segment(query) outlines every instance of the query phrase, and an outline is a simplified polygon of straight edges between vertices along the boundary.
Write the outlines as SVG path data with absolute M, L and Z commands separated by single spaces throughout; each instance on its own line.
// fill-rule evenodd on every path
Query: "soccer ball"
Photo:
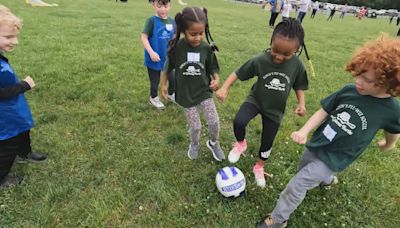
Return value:
M 216 184 L 217 188 L 221 194 L 225 197 L 236 197 L 240 196 L 242 192 L 244 192 L 246 184 L 245 178 L 241 170 L 235 167 L 225 167 L 219 170 L 218 171 L 216 177 Z

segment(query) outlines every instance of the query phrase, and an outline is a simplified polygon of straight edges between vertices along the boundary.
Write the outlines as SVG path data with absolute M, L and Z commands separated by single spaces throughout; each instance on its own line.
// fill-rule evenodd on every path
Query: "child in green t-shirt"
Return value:
M 228 95 L 228 91 L 232 84 L 238 79 L 242 81 L 247 80 L 255 76 L 258 77 L 251 90 L 248 97 L 241 107 L 236 115 L 234 122 L 234 132 L 236 139 L 234 146 L 228 156 L 228 160 L 232 163 L 236 163 L 247 148 L 247 143 L 245 139 L 245 129 L 250 120 L 260 114 L 262 118 L 262 125 L 261 144 L 259 150 L 259 158 L 253 169 L 257 185 L 264 188 L 266 184 L 264 169 L 265 161 L 269 158 L 274 140 L 279 128 L 281 120 L 285 111 L 287 99 L 292 88 L 294 89 L 297 97 L 298 104 L 295 113 L 300 116 L 304 115 L 306 111 L 304 96 L 304 92 L 308 87 L 308 83 L 307 74 L 304 66 L 299 58 L 295 54 L 299 47 L 303 45 L 304 41 L 304 32 L 300 23 L 292 17 L 279 23 L 274 30 L 271 40 L 271 48 L 249 60 L 227 78 L 222 87 L 217 91 L 216 95 L 220 100 L 224 101 Z
M 209 28 L 207 13 L 206 8 L 192 7 L 186 7 L 180 12 L 176 14 L 175 19 L 177 26 L 175 37 L 171 42 L 168 52 L 168 56 L 165 68 L 161 75 L 161 91 L 164 98 L 167 98 L 167 91 L 166 87 L 168 74 L 172 69 L 175 69 L 175 85 L 176 103 L 183 107 L 190 129 L 190 144 L 187 154 L 190 159 L 198 159 L 200 151 L 200 146 L 199 142 L 201 133 L 201 123 L 199 114 L 200 110 L 204 115 L 208 124 L 210 137 L 206 144 L 211 151 L 215 160 L 221 161 L 225 158 L 224 154 L 219 145 L 219 120 L 217 111 L 212 97 L 213 93 L 219 86 L 219 65 L 214 50 L 218 49 L 213 43 L 210 45 L 203 40 L 205 36 L 207 41 L 212 40 Z M 181 33 L 184 34 L 184 38 L 180 39 Z
M 281 194 L 279 199 L 271 214 L 258 223 L 257 227 L 263 228 L 280 227 L 286 227 L 289 217 L 305 198 L 307 191 L 318 186 L 327 186 L 339 183 L 335 173 L 343 170 L 356 160 L 365 150 L 380 129 L 384 130 L 385 139 L 378 141 L 379 148 L 384 151 L 394 148 L 400 134 L 400 102 L 395 97 L 400 95 L 400 40 L 383 37 L 376 41 L 366 44 L 358 50 L 345 68 L 354 76 L 355 83 L 344 87 L 321 101 L 322 108 L 317 111 L 306 123 L 301 129 L 292 133 L 291 138 L 299 144 L 305 144 L 310 131 L 317 128 L 313 134 L 311 140 L 307 143 L 305 151 L 300 161 L 297 174 L 291 179 Z

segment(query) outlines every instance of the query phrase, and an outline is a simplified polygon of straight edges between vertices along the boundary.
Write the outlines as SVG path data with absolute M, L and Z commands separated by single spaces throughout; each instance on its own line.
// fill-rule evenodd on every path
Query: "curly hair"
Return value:
M 5 6 L 0 4 L 0 27 L 3 26 L 7 25 L 8 26 L 13 26 L 19 30 L 22 28 L 22 20 L 20 19 L 16 16 Z
M 375 71 L 376 81 L 375 86 L 380 87 L 387 87 L 387 93 L 395 97 L 400 95 L 400 39 L 390 38 L 387 34 L 383 34 L 376 40 L 365 44 L 361 47 L 357 49 L 353 57 L 347 64 L 345 69 L 355 77 L 371 69 Z

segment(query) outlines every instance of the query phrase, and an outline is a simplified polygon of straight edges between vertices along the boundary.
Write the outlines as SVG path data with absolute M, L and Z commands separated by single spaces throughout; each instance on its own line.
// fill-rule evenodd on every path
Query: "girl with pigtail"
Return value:
M 169 72 L 175 69 L 175 95 L 176 103 L 183 107 L 189 125 L 190 139 L 190 143 L 187 154 L 190 159 L 198 159 L 200 152 L 200 144 L 201 124 L 199 111 L 203 112 L 209 128 L 210 139 L 205 143 L 211 151 L 215 160 L 220 161 L 226 158 L 218 142 L 219 136 L 219 117 L 214 102 L 212 98 L 213 94 L 219 87 L 219 65 L 215 53 L 219 49 L 213 42 L 209 28 L 207 13 L 206 8 L 192 7 L 187 7 L 175 15 L 176 29 L 175 38 L 170 41 L 167 60 L 161 75 L 161 93 L 165 99 L 167 96 L 167 80 Z M 181 32 L 185 37 L 180 38 Z M 208 42 L 203 41 L 205 36 Z

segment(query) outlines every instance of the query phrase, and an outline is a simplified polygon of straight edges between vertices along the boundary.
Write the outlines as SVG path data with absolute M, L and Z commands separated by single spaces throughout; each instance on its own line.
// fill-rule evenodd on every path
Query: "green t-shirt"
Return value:
M 397 99 L 392 97 L 386 98 L 378 98 L 366 95 L 360 95 L 356 90 L 354 85 L 347 85 L 340 90 L 327 97 L 321 101 L 322 108 L 328 113 L 328 117 L 314 133 L 310 141 L 308 142 L 306 147 L 313 152 L 334 171 L 342 171 L 361 155 L 373 139 L 379 129 L 383 129 L 388 132 L 394 134 L 400 133 L 400 103 Z
M 209 87 L 211 79 L 211 75 L 215 73 L 219 73 L 219 65 L 215 54 L 207 43 L 203 41 L 198 47 L 193 47 L 189 44 L 183 38 L 178 41 L 173 51 L 168 57 L 165 66 L 168 73 L 173 69 L 175 69 L 175 99 L 178 104 L 186 108 L 192 107 L 198 105 L 204 100 L 212 97 L 212 91 Z
M 308 90 L 308 83 L 307 74 L 304 65 L 297 56 L 294 56 L 289 60 L 281 64 L 277 64 L 273 63 L 271 53 L 267 51 L 257 55 L 249 60 L 238 69 L 235 71 L 240 80 L 247 80 L 255 76 L 259 77 L 252 87 L 246 101 L 255 105 L 262 111 L 260 112 L 279 124 L 285 111 L 287 99 L 292 88 L 295 90 Z
M 154 21 L 153 16 L 152 16 L 148 18 L 147 18 L 145 22 L 144 27 L 142 31 L 142 33 L 148 34 L 146 35 L 149 37 L 151 37 L 153 35 Z M 174 20 L 172 18 L 168 17 L 165 19 L 159 18 L 165 25 L 174 26 Z

